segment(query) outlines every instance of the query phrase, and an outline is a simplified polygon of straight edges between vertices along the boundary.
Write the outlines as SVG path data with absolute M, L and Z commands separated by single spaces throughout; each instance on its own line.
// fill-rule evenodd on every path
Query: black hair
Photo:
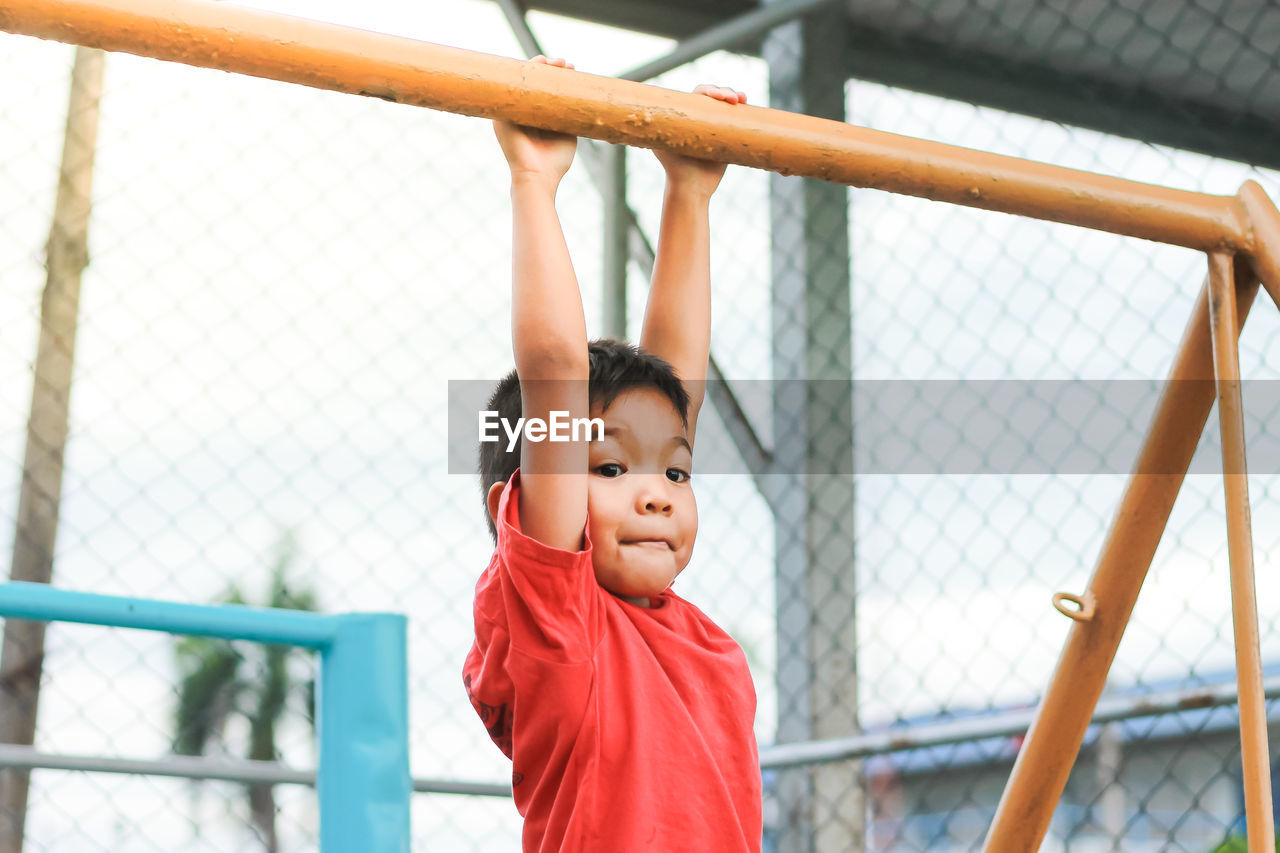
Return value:
M 622 393 L 639 388 L 654 388 L 671 402 L 687 431 L 688 424 L 689 395 L 683 384 L 666 361 L 631 344 L 611 339 L 600 339 L 588 343 L 589 369 L 588 390 L 591 412 L 604 413 Z M 487 494 L 493 483 L 506 483 L 520 465 L 522 439 L 518 439 L 514 447 L 508 452 L 506 440 L 479 442 L 479 470 L 482 501 L 489 530 L 496 543 L 496 528 L 488 513 Z M 517 371 L 513 370 L 499 381 L 488 402 L 487 411 L 494 411 L 503 422 L 514 424 L 522 415 L 522 401 Z

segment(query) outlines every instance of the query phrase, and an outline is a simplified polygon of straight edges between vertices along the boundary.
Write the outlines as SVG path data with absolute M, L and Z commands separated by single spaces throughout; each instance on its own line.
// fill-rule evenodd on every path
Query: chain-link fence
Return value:
M 501 782 L 511 772 L 469 707 L 459 673 L 471 636 L 471 593 L 491 549 L 475 478 L 447 473 L 447 380 L 497 378 L 509 368 L 509 221 L 505 167 L 484 121 L 113 54 L 107 58 L 53 582 L 66 588 L 198 602 L 271 603 L 276 566 L 288 591 L 324 610 L 393 609 L 410 615 L 411 763 L 416 776 Z M 1048 606 L 1051 592 L 1084 589 L 1127 471 L 1097 460 L 1017 475 L 994 464 L 920 475 L 893 461 L 936 456 L 949 440 L 918 432 L 899 456 L 859 456 L 859 439 L 893 421 L 883 388 L 968 388 L 975 379 L 1054 383 L 1089 392 L 1118 379 L 1143 388 L 1166 373 L 1205 270 L 1198 252 L 948 205 L 731 169 L 713 204 L 713 357 L 746 415 L 706 406 L 699 445 L 733 447 L 744 422 L 774 454 L 776 476 L 699 472 L 700 545 L 678 588 L 743 643 L 756 676 L 761 744 L 976 720 L 1035 705 L 1070 626 Z M 1218 159 L 856 80 L 822 64 L 823 34 L 789 25 L 768 38 L 763 59 L 719 51 L 653 81 L 678 90 L 711 80 L 748 91 L 752 103 L 843 115 L 853 124 L 1178 187 L 1227 194 L 1249 177 L 1280 198 L 1280 174 Z M 1046 849 L 1206 851 L 1244 828 L 1235 708 L 1224 706 L 1119 720 L 1091 732 L 1051 828 Z M 979 848 L 1019 744 L 1012 736 L 887 751 L 813 770 L 766 769 L 766 849 L 970 850 Z M 0 451 L 10 475 L 0 481 L 0 544 L 12 545 L 72 48 L 4 35 L 0 61 L 11 84 L 0 98 L 0 310 Z M 1231 682 L 1233 674 L 1221 479 L 1199 473 L 1188 478 L 1112 671 L 1109 699 Z M 185 665 L 169 639 L 55 624 L 45 646 L 36 745 L 44 753 L 161 757 L 174 748 Z M 268 834 L 242 786 L 36 769 L 25 823 L 27 851 L 264 850 Z M 523 52 L 496 4 L 451 0 L 443 9 L 372 3 L 270 8 L 505 55 Z M 428 850 L 516 850 L 520 819 L 506 799 L 422 794 L 414 800 L 414 843 Z M 546 49 L 593 73 L 616 75 L 671 47 L 662 40 L 534 13 L 529 19 Z M 603 229 L 601 197 L 579 162 L 564 183 L 559 204 L 593 334 L 601 330 Z M 1263 451 L 1251 482 L 1264 662 L 1278 663 L 1274 466 L 1267 462 L 1269 412 L 1250 411 Z M 247 758 L 267 658 L 237 647 L 204 754 Z M 301 657 L 289 663 L 273 754 L 294 767 L 313 763 L 306 685 L 314 668 Z M 1275 380 L 1280 323 L 1263 295 L 1240 340 L 1245 377 Z M 272 810 L 281 851 L 315 848 L 314 794 L 279 785 Z M 628 153 L 628 200 L 645 235 L 656 240 L 662 173 L 649 152 Z M 636 339 L 647 289 L 640 263 L 629 266 L 628 331 Z M 1123 412 L 1122 429 L 1146 429 L 1139 398 Z M 857 471 L 857 477 L 797 477 L 802 470 Z M 1087 407 L 1064 419 L 1077 427 L 1096 417 Z M 980 4 L 952 4 L 956 21 Z

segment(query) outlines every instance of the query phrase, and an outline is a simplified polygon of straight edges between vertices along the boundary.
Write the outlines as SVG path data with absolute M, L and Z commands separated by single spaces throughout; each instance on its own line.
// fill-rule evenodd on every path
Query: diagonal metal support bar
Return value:
M 528 25 L 526 17 L 527 10 L 520 0 L 496 0 L 499 6 L 526 56 L 531 57 L 541 54 L 545 56 L 545 52 L 536 36 Z
M 716 51 L 733 47 L 749 39 L 757 37 L 782 24 L 832 4 L 834 0 L 790 0 L 786 2 L 769 3 L 709 28 L 695 36 L 681 42 L 669 53 L 617 76 L 621 79 L 642 82 L 658 76 Z M 499 0 L 505 4 L 515 0 Z
M 1236 194 L 1250 244 L 1248 263 L 1223 263 L 1227 251 L 1222 247 L 1210 248 L 1211 272 L 1204 285 L 1178 349 L 1171 374 L 1110 529 L 1086 594 L 1096 605 L 1092 618 L 1079 618 L 1072 629 L 999 804 L 984 850 L 994 853 L 1031 853 L 1039 848 L 1074 763 L 1109 670 L 1215 399 L 1215 346 L 1211 324 L 1211 289 L 1217 290 L 1219 337 L 1236 341 L 1261 284 L 1280 308 L 1280 213 L 1257 184 L 1247 180 Z M 1245 692 L 1241 678 L 1242 743 L 1246 737 L 1244 704 L 1260 701 Z M 1227 429 L 1224 425 L 1224 472 L 1229 478 L 1233 465 L 1227 457 Z M 1250 645 L 1249 637 L 1240 637 L 1237 621 L 1236 653 Z M 1244 474 L 1243 443 L 1241 439 L 1237 471 Z M 1260 676 L 1250 679 L 1250 690 L 1260 689 Z M 1221 303 L 1234 297 L 1234 305 L 1227 311 Z M 1270 797 L 1261 806 L 1270 817 Z M 1236 605 L 1233 579 L 1233 611 Z
M 1232 255 L 1222 252 L 1209 253 L 1209 314 L 1214 360 L 1214 372 L 1222 442 L 1223 472 L 1226 507 L 1230 577 L 1242 749 L 1242 763 L 1249 853 L 1272 853 L 1275 849 L 1267 726 L 1257 609 L 1238 346 L 1236 297 Z
M 1109 670 L 1214 403 L 1213 366 L 1209 317 L 1209 282 L 1205 282 L 1174 360 L 1174 365 L 1086 592 L 1097 603 L 1092 618 L 1075 621 L 1004 791 L 984 848 L 989 853 L 1035 853 L 1040 847 L 1104 687 Z M 1238 334 L 1258 291 L 1258 281 L 1251 275 L 1238 283 L 1239 305 L 1234 325 Z
M 774 454 L 762 444 L 738 398 L 721 372 L 717 363 L 712 358 L 708 367 L 706 395 L 715 408 L 750 474 L 757 490 L 771 507 L 776 509 L 782 478 L 767 475 L 772 471 Z
M 582 159 L 592 181 L 607 205 L 607 217 L 618 220 L 610 225 L 626 230 L 626 252 L 646 279 L 651 279 L 655 260 L 655 252 L 634 211 L 625 201 L 617 174 L 616 156 L 603 143 L 584 138 L 580 140 Z M 707 396 L 725 425 L 757 488 L 771 506 L 773 490 L 765 476 L 772 462 L 771 457 L 724 377 L 712 352 L 709 356 Z M 528 24 L 526 12 L 520 0 L 496 0 L 526 55 L 546 55 L 546 51 Z M 606 294 L 606 334 L 621 336 L 625 329 L 617 329 L 620 313 L 625 324 L 625 289 Z M 779 20 L 785 20 L 829 2 L 830 0 L 808 0 L 792 5 L 805 7 L 803 11 L 794 12 Z

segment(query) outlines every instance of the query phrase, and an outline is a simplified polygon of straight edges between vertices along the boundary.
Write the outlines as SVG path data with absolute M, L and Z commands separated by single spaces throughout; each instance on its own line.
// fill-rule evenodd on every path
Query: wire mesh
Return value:
M 496 378 L 510 368 L 506 172 L 485 122 L 112 54 L 108 64 L 53 582 L 68 588 L 200 602 L 219 600 L 234 583 L 249 600 L 263 600 L 280 540 L 295 539 L 289 586 L 314 591 L 320 609 L 398 609 L 410 614 L 412 766 L 418 776 L 500 781 L 511 772 L 469 707 L 458 673 L 471 637 L 471 589 L 490 552 L 474 478 L 446 473 L 446 380 Z M 1048 605 L 1051 592 L 1084 589 L 1126 470 L 1089 463 L 1029 476 L 990 469 L 910 475 L 875 456 L 851 480 L 854 504 L 813 489 L 797 514 L 777 511 L 743 473 L 699 473 L 701 543 L 679 589 L 742 642 L 756 678 L 761 743 L 807 713 L 814 738 L 964 719 L 1036 703 L 1069 627 Z M 794 340 L 803 343 L 809 379 L 853 375 L 853 451 L 875 425 L 884 390 L 1011 380 L 1096 390 L 1104 382 L 1146 383 L 1163 377 L 1205 271 L 1202 255 L 1130 239 L 863 190 L 831 193 L 813 204 L 763 173 L 731 168 L 713 205 L 713 354 L 765 446 L 777 449 L 806 424 L 773 407 Z M 1044 849 L 1206 851 L 1244 829 L 1235 710 L 1224 707 L 1113 723 L 1090 732 Z M 817 770 L 766 771 L 766 849 L 845 849 L 829 839 L 853 836 L 869 851 L 978 850 L 1019 743 L 1015 737 L 899 751 Z M 0 308 L 9 319 L 0 342 L 0 443 L 0 545 L 11 547 L 66 93 L 71 48 L 5 36 L 2 63 L 13 84 L 0 97 Z M 1187 480 L 1111 675 L 1109 695 L 1230 681 L 1232 664 L 1221 480 L 1197 473 Z M 1183 188 L 1228 193 L 1249 177 L 1280 198 L 1277 172 L 858 80 L 844 85 L 844 114 L 858 125 Z M 153 758 L 171 750 L 178 681 L 171 643 L 158 638 L 54 625 L 46 647 L 36 746 L 50 752 Z M 26 850 L 241 850 L 260 845 L 241 786 L 35 770 L 27 822 Z M 271 8 L 515 57 L 521 52 L 494 4 L 449 0 L 447 12 L 376 3 Z M 1242 18 L 1187 7 L 1205 30 L 1199 43 L 1170 42 L 1159 5 L 1112 4 L 1106 15 L 1126 22 L 1117 57 L 1151 41 L 1147 74 L 1275 74 L 1275 57 L 1251 46 L 1225 67 L 1202 69 L 1190 60 L 1215 26 L 1240 31 Z M 422 795 L 414 800 L 414 844 L 430 850 L 516 849 L 520 818 L 507 800 Z M 1270 411 L 1250 411 L 1253 516 L 1264 660 L 1277 672 L 1276 488 Z M 549 50 L 594 73 L 617 74 L 669 48 L 671 42 L 534 13 L 529 19 Z M 561 191 L 559 206 L 583 291 L 590 332 L 600 329 L 602 218 L 599 196 L 578 162 Z M 718 81 L 769 104 L 769 70 L 760 58 L 719 51 L 654 81 L 678 90 Z M 1032 19 L 991 17 L 982 3 L 902 4 L 899 16 L 1032 45 Z M 793 275 L 847 276 L 844 303 L 779 301 L 780 233 L 802 224 Z M 1262 296 L 1240 340 L 1243 375 L 1275 380 L 1280 321 Z M 628 154 L 628 200 L 651 240 L 657 235 L 662 172 L 647 151 Z M 280 786 L 276 806 L 282 851 L 315 848 L 314 795 Z M 799 593 L 777 581 L 777 558 L 796 549 L 848 568 Z M 310 762 L 305 708 L 294 700 L 281 720 L 276 754 L 299 766 Z M 629 333 L 636 340 L 647 286 L 637 264 L 629 267 Z M 706 407 L 699 444 L 730 446 L 725 413 Z M 818 319 L 848 313 L 850 340 L 804 338 Z M 234 714 L 214 754 L 244 755 L 248 723 Z M 1264 44 L 1273 20 L 1258 10 L 1245 45 Z M 908 458 L 944 454 L 945 440 L 916 439 Z M 1068 419 L 1073 425 L 1116 416 L 1101 403 Z M 848 683 L 856 659 L 855 706 L 829 701 Z M 1254 88 L 1240 114 L 1262 110 L 1271 90 Z M 797 614 L 779 603 L 788 596 L 825 606 Z M 1213 417 L 1201 453 L 1213 464 Z M 807 677 L 797 684 L 783 668 L 803 664 Z M 1136 405 L 1123 428 L 1146 427 Z M 1083 37 L 1063 23 L 1062 44 Z
M 1138 390 L 1166 374 L 1205 271 L 1204 258 L 1193 251 L 862 190 L 854 196 L 855 375 L 866 378 L 961 383 L 979 378 L 1066 384 L 1094 391 L 1097 404 L 1063 419 L 1078 427 L 1110 417 L 1100 389 L 1113 380 Z M 1055 476 L 866 476 L 859 480 L 859 664 L 864 725 L 900 725 L 1033 704 L 1046 682 L 1070 624 L 1046 607 L 1048 591 L 1084 589 L 1124 483 L 1125 467 L 1065 465 Z M 1209 850 L 1245 829 L 1235 708 L 1114 723 L 1090 734 L 1054 818 L 1044 850 Z M 1192 473 L 1181 493 L 1108 680 L 1109 696 L 1234 680 L 1221 476 Z M 851 122 L 869 127 L 1187 189 L 1225 194 L 1250 177 L 1275 192 L 1276 173 L 1186 152 L 855 81 L 848 89 Z M 1016 738 L 884 757 L 870 787 L 891 792 L 874 804 L 868 849 L 977 850 L 1020 742 Z M 1275 668 L 1275 591 L 1264 578 L 1277 542 L 1264 521 L 1275 509 L 1275 469 L 1268 460 L 1269 404 L 1262 402 L 1251 413 L 1251 487 L 1264 661 Z M 1273 304 L 1263 298 L 1241 336 L 1242 375 L 1258 379 L 1256 403 L 1273 377 L 1278 328 Z M 1218 463 L 1216 414 L 1211 416 L 1192 471 Z M 1121 429 L 1145 429 L 1146 407 L 1131 406 Z

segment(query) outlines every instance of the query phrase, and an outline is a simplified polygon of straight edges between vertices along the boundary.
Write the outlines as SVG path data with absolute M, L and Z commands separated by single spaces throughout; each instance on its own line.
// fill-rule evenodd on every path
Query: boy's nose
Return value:
M 664 474 L 659 477 L 646 477 L 645 482 L 637 496 L 640 507 L 644 513 L 657 513 L 668 515 L 673 511 L 673 503 L 667 494 L 667 490 L 664 484 L 668 482 Z
M 645 512 L 658 513 L 668 515 L 671 513 L 673 508 L 671 503 L 658 498 L 649 499 L 645 504 Z

